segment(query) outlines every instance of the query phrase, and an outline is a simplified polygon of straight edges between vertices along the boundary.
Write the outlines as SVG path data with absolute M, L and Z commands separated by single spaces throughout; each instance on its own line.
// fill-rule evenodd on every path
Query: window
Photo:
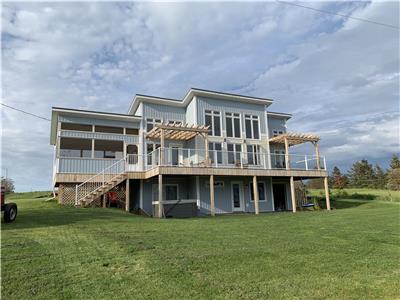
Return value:
M 282 168 L 286 168 L 285 159 L 285 151 L 275 150 L 273 156 L 271 156 L 271 160 L 272 166 L 279 169 Z
M 265 182 L 259 182 L 257 183 L 258 187 L 259 201 L 266 201 L 266 195 L 265 190 L 266 192 L 265 186 Z M 254 199 L 254 195 L 253 182 L 250 182 L 249 187 L 250 185 L 250 199 L 253 203 Z
M 152 165 L 154 160 L 155 165 L 156 164 L 157 164 L 159 156 L 159 151 L 155 152 L 154 151 L 162 146 L 159 144 L 147 143 L 146 147 L 147 153 L 147 165 Z
M 146 130 L 147 132 L 151 131 L 151 130 L 154 126 L 155 123 L 160 123 L 163 121 L 160 119 L 155 119 L 150 118 L 146 119 Z
M 183 123 L 181 121 L 169 120 L 168 123 L 168 125 L 180 125 Z
M 138 149 L 137 145 L 127 145 L 126 148 L 127 158 L 127 162 L 130 164 L 136 164 L 138 161 Z
M 96 125 L 95 128 L 95 132 L 110 133 L 124 134 L 123 133 L 123 128 L 117 127 L 104 126 L 100 126 Z
M 108 158 L 119 159 L 123 158 L 123 142 L 121 141 L 99 140 L 95 140 L 95 149 L 94 153 L 96 158 Z
M 226 127 L 227 137 L 233 137 L 240 138 L 241 136 L 240 116 L 240 114 L 238 113 L 226 113 Z
M 258 145 L 247 145 L 247 154 L 248 164 L 251 165 L 256 165 L 260 164 L 260 146 Z
M 65 123 L 61 123 L 61 129 L 63 130 L 67 130 L 84 131 L 92 131 L 92 125 L 81 124 Z
M 245 115 L 246 138 L 253 139 L 258 139 L 260 138 L 259 129 L 259 118 L 258 116 L 250 115 Z
M 88 139 L 68 138 L 62 138 L 64 137 L 60 138 L 60 157 L 85 157 L 90 158 L 92 154 L 92 140 Z
M 221 136 L 221 116 L 220 118 L 221 113 L 216 111 L 206 110 L 205 111 L 205 124 L 206 126 L 210 126 L 209 131 L 209 135 L 216 136 Z
M 283 131 L 281 130 L 273 130 L 273 137 L 283 134 Z
M 179 192 L 178 185 L 176 184 L 164 184 L 163 187 L 163 200 L 179 200 Z M 153 201 L 158 201 L 158 184 L 153 184 L 152 187 L 152 193 Z
M 216 158 L 216 162 L 219 164 L 222 164 L 222 147 L 221 143 L 209 143 L 209 158 L 210 158 L 212 163 L 214 163 Z
M 137 135 L 139 134 L 139 130 L 135 128 L 126 128 L 126 134 L 129 135 Z
M 240 164 L 241 160 L 240 161 L 241 149 L 241 144 L 229 144 L 228 142 L 227 146 L 228 154 L 228 163 L 231 164 L 236 164 L 236 165 Z

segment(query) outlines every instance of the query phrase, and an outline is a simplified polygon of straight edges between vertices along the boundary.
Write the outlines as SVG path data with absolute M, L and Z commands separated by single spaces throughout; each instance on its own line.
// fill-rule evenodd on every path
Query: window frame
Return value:
M 209 109 L 205 109 L 204 114 L 204 124 L 207 125 L 206 122 L 206 116 L 210 116 L 211 118 L 211 124 L 209 130 L 212 130 L 209 133 L 210 136 L 221 137 L 223 136 L 222 131 L 222 115 L 221 111 L 218 111 Z M 220 135 L 215 135 L 215 123 L 214 121 L 215 117 L 219 117 L 219 127 Z
M 284 133 L 282 130 L 273 129 L 272 132 L 273 137 L 275 137 Z
M 264 193 L 264 200 L 261 200 L 260 197 L 260 192 L 259 195 L 259 202 L 267 202 L 267 196 L 266 185 L 265 181 L 258 181 L 257 184 L 258 185 L 262 184 L 263 185 Z M 254 202 L 254 198 L 252 198 L 252 195 L 254 196 L 254 190 L 252 194 L 252 192 L 253 186 L 253 182 L 249 182 L 249 194 L 250 202 Z
M 163 121 L 163 120 L 161 117 L 160 119 L 156 118 L 146 118 L 146 132 L 147 132 L 151 131 L 154 127 L 154 124 L 158 123 L 162 123 Z M 151 129 L 149 131 L 148 129 L 148 125 L 152 124 L 150 125 L 152 125 Z
M 225 112 L 225 127 L 226 137 L 232 138 L 236 138 L 241 139 L 242 137 L 242 115 L 241 113 L 233 112 Z M 239 121 L 239 135 L 238 137 L 236 136 L 235 123 L 235 119 L 238 119 Z M 229 137 L 227 127 L 228 129 L 228 118 L 230 118 L 230 122 L 232 127 L 232 136 L 230 136 Z
M 244 116 L 245 126 L 245 131 L 246 139 L 260 140 L 261 138 L 261 125 L 260 116 L 258 115 L 245 114 Z M 257 121 L 258 125 L 258 138 L 255 138 L 254 131 L 254 121 Z M 248 137 L 247 134 L 247 129 L 246 120 L 249 120 L 250 122 L 251 137 Z
M 255 166 L 260 166 L 261 164 L 261 146 L 257 144 L 246 144 L 247 163 L 250 165 Z M 249 159 L 249 155 L 251 155 L 253 160 L 253 163 L 250 164 Z M 248 147 L 252 147 L 252 151 L 248 152 Z M 257 151 L 254 151 L 255 150 Z

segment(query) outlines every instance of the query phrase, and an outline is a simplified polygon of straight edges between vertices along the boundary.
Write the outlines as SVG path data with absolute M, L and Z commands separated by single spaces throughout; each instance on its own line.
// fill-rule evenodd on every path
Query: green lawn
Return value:
M 331 189 L 330 191 L 333 198 L 359 199 L 370 200 L 375 200 L 395 202 L 400 202 L 400 191 L 382 190 L 377 189 L 357 188 L 347 188 L 342 190 L 336 189 Z M 311 190 L 311 195 L 316 196 L 325 197 L 325 191 L 323 190 L 313 189 L 315 190 Z
M 263 298 L 296 299 L 399 299 L 400 242 L 399 203 L 372 200 L 338 200 L 334 203 L 340 208 L 330 212 L 322 211 L 252 215 L 221 216 L 215 218 L 171 219 L 160 220 L 132 215 L 113 209 L 79 209 L 64 207 L 37 197 L 38 193 L 16 196 L 20 214 L 14 224 L 2 224 L 1 262 L 2 272 L 2 299 L 76 299 L 113 299 L 132 298 L 173 299 L 205 298 L 234 299 L 240 298 L 257 299 Z

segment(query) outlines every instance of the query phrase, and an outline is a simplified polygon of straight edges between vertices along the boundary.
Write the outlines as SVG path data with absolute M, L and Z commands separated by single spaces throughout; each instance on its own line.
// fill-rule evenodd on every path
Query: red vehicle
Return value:
M 4 211 L 4 221 L 7 222 L 12 222 L 16 219 L 17 215 L 17 207 L 16 203 L 9 203 L 5 204 L 5 189 L 2 185 L 1 190 L 1 211 Z

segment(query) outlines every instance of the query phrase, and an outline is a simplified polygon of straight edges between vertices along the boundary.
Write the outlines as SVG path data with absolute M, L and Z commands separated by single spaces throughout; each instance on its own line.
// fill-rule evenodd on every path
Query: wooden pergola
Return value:
M 201 136 L 204 138 L 205 146 L 205 167 L 209 166 L 208 147 L 208 138 L 209 126 L 203 125 L 197 125 L 173 123 L 156 123 L 152 129 L 146 134 L 146 138 L 151 139 L 156 139 L 160 140 L 160 165 L 164 165 L 164 150 L 165 140 L 174 140 L 187 141 L 192 139 L 197 136 Z M 163 191 L 162 187 L 163 183 L 163 175 L 159 173 L 158 178 L 158 217 L 162 218 L 164 213 L 163 204 Z

